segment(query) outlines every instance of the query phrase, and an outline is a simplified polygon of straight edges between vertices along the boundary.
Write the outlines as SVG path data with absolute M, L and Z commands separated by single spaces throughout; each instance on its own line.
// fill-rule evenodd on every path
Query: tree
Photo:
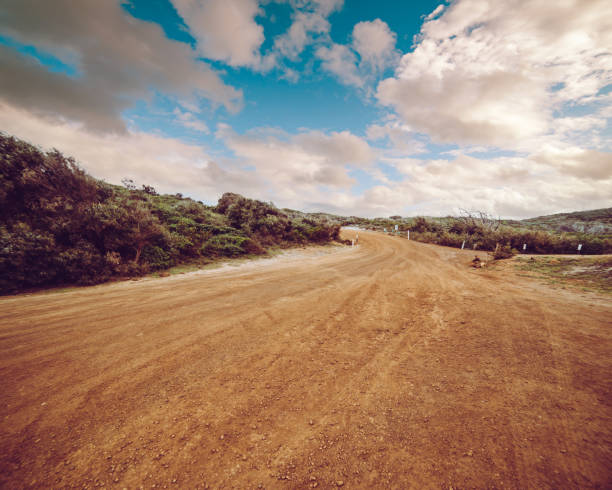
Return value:
M 161 238 L 165 236 L 164 229 L 157 218 L 153 215 L 145 204 L 139 201 L 128 201 L 128 238 L 131 243 L 135 252 L 134 263 L 138 265 L 144 247 L 151 243 L 156 239 Z
M 497 231 L 501 224 L 501 218 L 495 218 L 491 215 L 482 211 L 469 211 L 464 209 L 460 209 L 458 220 L 464 223 L 468 229 L 473 230 L 480 228 L 486 231 Z

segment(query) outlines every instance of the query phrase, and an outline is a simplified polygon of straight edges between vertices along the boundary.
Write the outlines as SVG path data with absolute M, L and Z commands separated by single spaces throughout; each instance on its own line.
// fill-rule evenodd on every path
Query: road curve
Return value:
M 0 298 L 0 487 L 235 488 L 451 488 L 579 488 L 612 486 L 612 306 L 601 297 L 563 290 L 552 290 L 511 273 L 469 269 L 471 253 L 412 242 L 376 233 L 360 232 L 359 246 L 320 256 L 209 273 L 107 285 L 65 292 Z

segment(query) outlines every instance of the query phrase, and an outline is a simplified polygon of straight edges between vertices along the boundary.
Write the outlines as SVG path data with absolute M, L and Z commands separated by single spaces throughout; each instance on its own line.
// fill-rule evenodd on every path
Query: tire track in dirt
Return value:
M 604 487 L 610 485 L 612 357 L 610 305 L 600 298 L 552 290 L 507 272 L 470 270 L 468 264 L 474 253 L 432 246 L 374 233 L 360 232 L 360 246 L 323 256 L 171 278 L 115 284 L 57 294 L 31 295 L 0 299 L 0 382 L 4 389 L 0 403 L 0 485 L 11 488 L 44 487 L 93 487 L 271 488 L 337 487 L 444 488 Z

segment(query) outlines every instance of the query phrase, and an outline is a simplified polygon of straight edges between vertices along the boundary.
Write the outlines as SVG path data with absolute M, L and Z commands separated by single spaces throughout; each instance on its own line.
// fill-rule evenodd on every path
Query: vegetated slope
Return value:
M 447 246 L 459 247 L 463 244 L 466 248 L 493 251 L 499 244 L 508 256 L 521 250 L 526 245 L 525 251 L 530 253 L 559 254 L 577 253 L 577 245 L 582 243 L 581 254 L 597 254 L 612 253 L 612 233 L 610 232 L 612 208 L 605 209 L 547 216 L 522 221 L 495 219 L 483 213 L 466 214 L 462 216 L 432 217 L 410 217 L 392 216 L 388 218 L 368 218 L 337 216 L 321 213 L 304 213 L 293 210 L 283 210 L 294 217 L 323 217 L 330 222 L 346 226 L 352 225 L 379 231 L 395 232 L 395 224 L 401 236 L 406 236 L 406 231 L 410 230 L 410 239 Z
M 561 232 L 574 232 L 605 235 L 612 235 L 612 208 L 603 208 L 594 210 L 555 214 L 522 220 L 524 224 L 540 227 L 544 229 Z
M 91 284 L 104 281 L 114 276 L 131 276 L 162 269 L 187 261 L 205 261 L 215 257 L 265 253 L 268 247 L 315 242 L 326 242 L 338 238 L 339 226 L 306 218 L 291 218 L 271 204 L 245 198 L 237 194 L 225 193 L 215 208 L 179 195 L 158 195 L 152 187 L 146 185 L 141 189 L 114 186 L 89 176 L 74 161 L 56 150 L 45 153 L 25 142 L 0 133 L 0 292 L 11 292 L 27 288 L 66 284 Z

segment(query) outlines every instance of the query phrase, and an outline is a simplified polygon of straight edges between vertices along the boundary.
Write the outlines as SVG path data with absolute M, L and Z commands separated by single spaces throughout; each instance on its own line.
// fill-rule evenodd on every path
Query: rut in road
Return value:
M 471 270 L 467 265 L 473 254 L 360 231 L 360 246 L 298 261 L 282 261 L 231 270 L 86 288 L 64 293 L 25 295 L 0 299 L 0 485 L 7 488 L 84 486 L 159 487 L 291 488 L 320 486 L 419 488 L 459 487 L 610 487 L 612 406 L 611 306 L 603 297 L 553 289 L 505 273 Z

